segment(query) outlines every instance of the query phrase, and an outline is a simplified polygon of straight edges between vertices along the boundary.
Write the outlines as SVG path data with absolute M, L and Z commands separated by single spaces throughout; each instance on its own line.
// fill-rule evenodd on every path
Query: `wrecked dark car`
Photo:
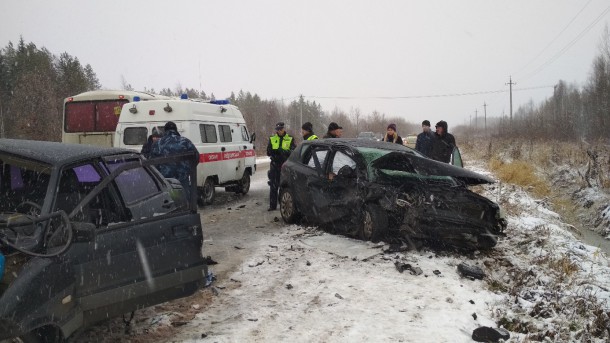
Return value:
M 16 337 L 25 342 L 61 341 L 93 323 L 166 301 L 191 295 L 203 285 L 207 271 L 202 252 L 202 228 L 194 191 L 190 200 L 177 180 L 164 178 L 152 165 L 160 163 L 172 163 L 190 157 L 176 156 L 146 161 L 130 150 L 48 142 L 0 139 L 0 255 L 4 261 L 0 276 L 0 340 Z
M 330 231 L 375 241 L 391 237 L 409 240 L 431 241 L 453 247 L 471 249 L 486 249 L 496 246 L 498 237 L 502 235 L 507 223 L 496 203 L 470 190 L 466 186 L 495 182 L 491 178 L 465 169 L 429 159 L 412 149 L 392 143 L 344 139 L 329 139 L 305 142 L 296 149 L 282 168 L 280 184 L 280 212 L 285 222 L 293 223 L 303 218 L 308 222 L 315 223 Z

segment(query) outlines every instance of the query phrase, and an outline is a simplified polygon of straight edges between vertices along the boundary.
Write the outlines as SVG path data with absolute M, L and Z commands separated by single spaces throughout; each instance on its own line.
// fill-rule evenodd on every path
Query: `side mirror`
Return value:
M 251 134 L 250 143 L 253 143 L 256 139 L 256 133 L 253 133 Z
M 72 222 L 73 240 L 76 242 L 87 242 L 91 241 L 95 238 L 95 234 L 96 228 L 94 224 L 85 222 Z
M 357 177 L 355 169 L 347 165 L 346 165 L 342 167 L 341 167 L 338 172 L 338 176 L 345 178 L 355 178 Z

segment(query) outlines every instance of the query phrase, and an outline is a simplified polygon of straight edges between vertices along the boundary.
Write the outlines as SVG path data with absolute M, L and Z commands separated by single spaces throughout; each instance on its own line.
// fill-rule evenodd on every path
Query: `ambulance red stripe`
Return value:
M 233 151 L 225 152 L 219 153 L 221 152 L 209 153 L 203 153 L 199 155 L 199 163 L 210 162 L 214 162 L 235 159 L 250 157 L 254 157 L 256 155 L 254 150 L 250 149 L 251 150 Z

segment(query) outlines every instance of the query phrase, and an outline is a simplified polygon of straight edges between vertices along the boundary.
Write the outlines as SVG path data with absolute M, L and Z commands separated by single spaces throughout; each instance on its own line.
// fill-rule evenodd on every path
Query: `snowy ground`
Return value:
M 168 341 L 239 342 L 297 341 L 304 342 L 471 342 L 472 331 L 479 326 L 503 326 L 511 332 L 511 341 L 518 342 L 531 340 L 608 342 L 610 323 L 608 306 L 610 273 L 606 256 L 595 248 L 578 242 L 557 214 L 519 188 L 509 185 L 480 187 L 482 193 L 499 202 L 508 213 L 508 236 L 491 252 L 471 254 L 437 253 L 428 250 L 384 253 L 384 247 L 327 234 L 311 228 L 284 226 L 267 238 L 245 263 L 227 279 L 217 281 L 214 290 L 217 294 L 210 307 L 198 313 Z M 484 280 L 471 280 L 460 277 L 455 266 L 462 262 L 480 266 L 488 273 Z M 399 273 L 395 266 L 396 260 L 419 267 L 424 274 Z M 481 166 L 469 167 L 481 173 L 487 173 Z

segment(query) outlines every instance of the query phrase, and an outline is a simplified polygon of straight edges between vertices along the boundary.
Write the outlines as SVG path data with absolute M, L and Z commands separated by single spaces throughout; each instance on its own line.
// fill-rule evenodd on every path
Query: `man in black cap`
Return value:
M 270 190 L 270 203 L 268 211 L 272 211 L 277 209 L 277 205 L 281 168 L 282 164 L 287 160 L 291 153 L 296 147 L 293 137 L 287 134 L 285 130 L 285 126 L 283 122 L 278 122 L 275 127 L 276 133 L 269 138 L 269 142 L 267 148 L 267 154 L 271 159 L 270 169 L 268 173 Z
M 311 123 L 309 122 L 307 122 L 302 125 L 302 132 L 303 140 L 314 140 L 319 138 L 313 133 L 313 127 Z
M 342 134 L 342 127 L 337 124 L 338 123 L 332 122 L 328 125 L 328 130 L 326 134 L 323 138 L 341 138 Z
M 425 156 L 430 156 L 432 146 L 433 134 L 430 129 L 431 123 L 427 120 L 422 121 L 422 131 L 417 137 L 415 149 L 419 152 Z
M 447 163 L 451 163 L 451 156 L 455 147 L 456 147 L 456 142 L 454 136 L 448 132 L 448 123 L 442 120 L 436 124 L 436 131 L 433 136 L 431 151 L 429 158 L 439 161 Z

